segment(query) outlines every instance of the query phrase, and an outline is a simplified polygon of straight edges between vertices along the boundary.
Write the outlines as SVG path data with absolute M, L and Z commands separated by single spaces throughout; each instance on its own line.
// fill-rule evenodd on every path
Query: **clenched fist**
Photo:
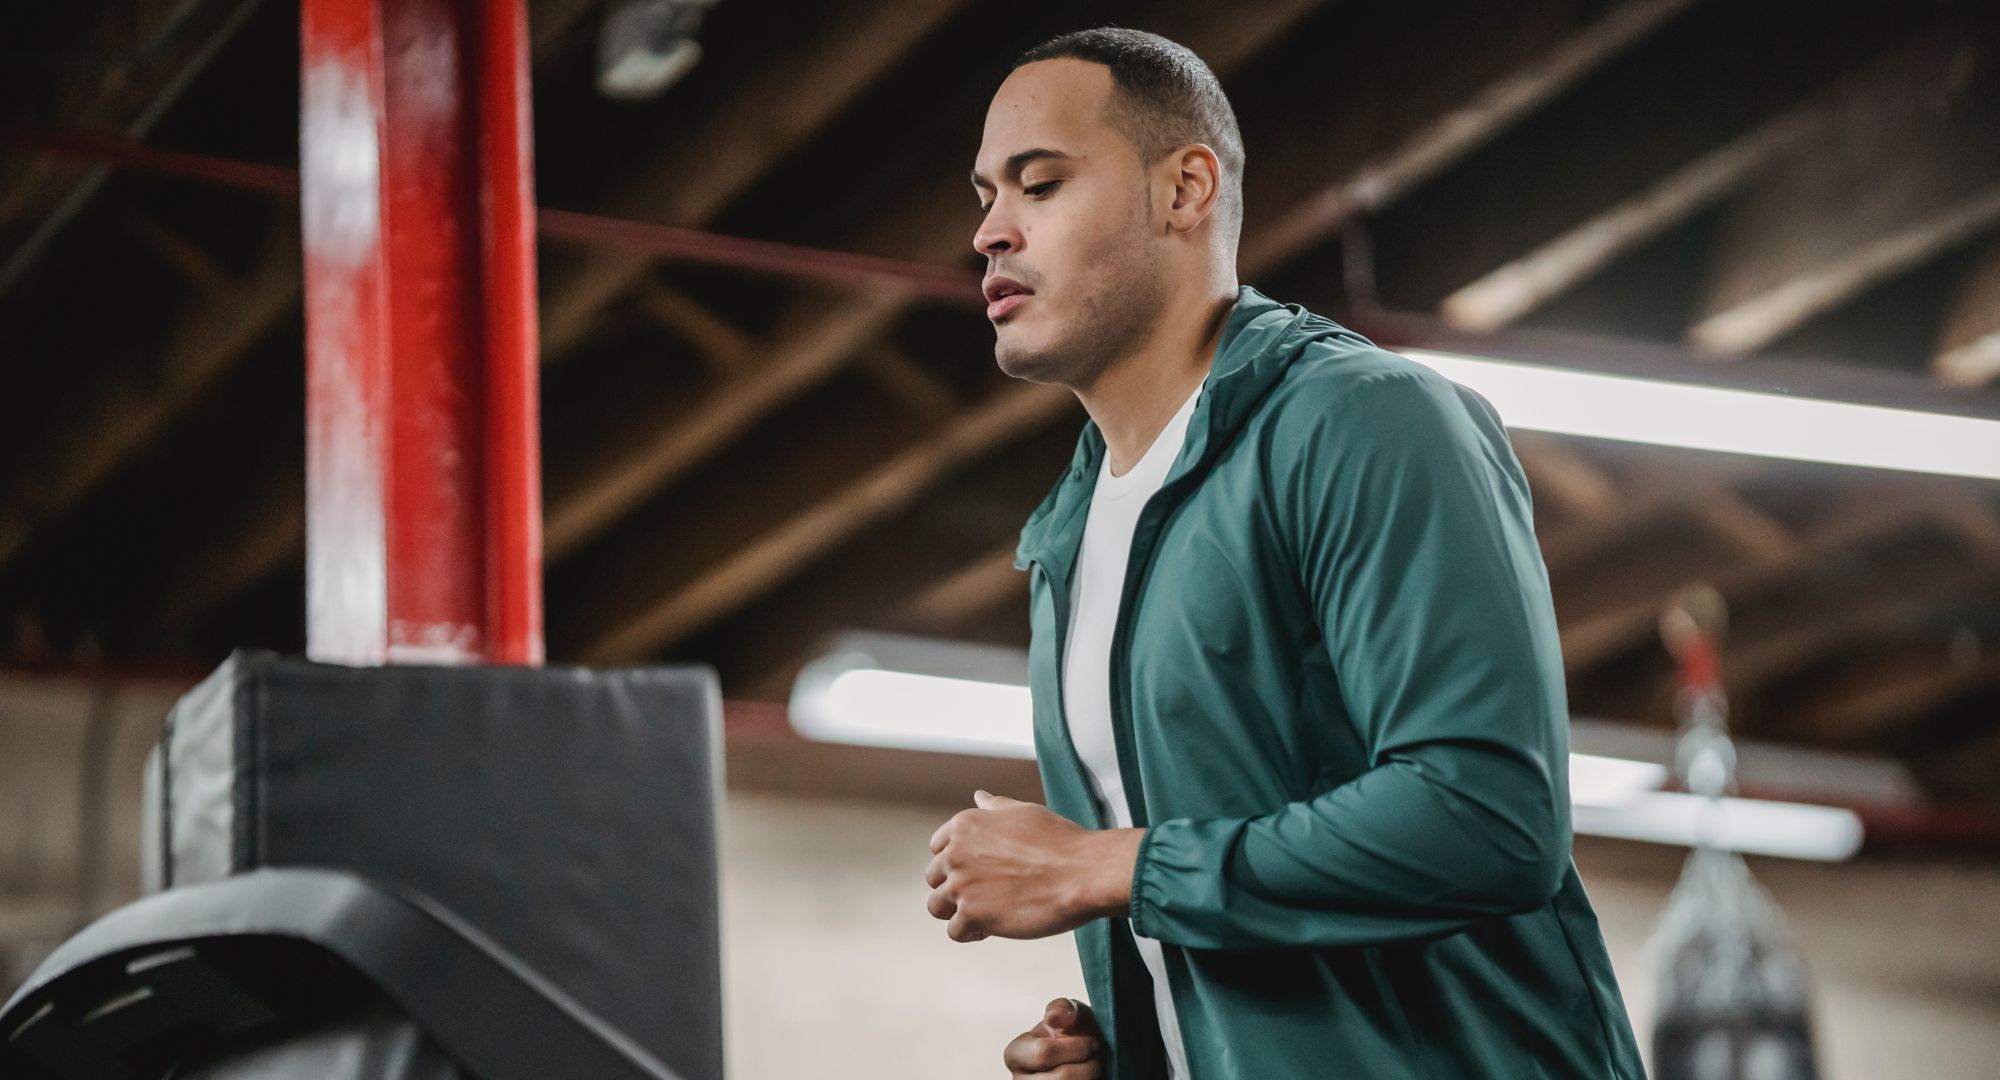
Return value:
M 925 880 L 933 889 L 926 907 L 934 918 L 948 921 L 947 933 L 954 941 L 969 942 L 992 936 L 1021 939 L 1043 937 L 1067 931 L 1099 917 L 1121 914 L 1130 906 L 1130 882 L 1143 829 L 1088 830 L 1040 805 L 980 792 L 975 793 L 975 807 L 955 815 L 934 833 Z
M 1012 1040 L 1005 1049 L 1003 1059 L 1012 1080 L 1103 1080 L 1104 1069 L 1101 1033 L 1088 1006 L 1067 998 L 1060 998 L 1048 1003 L 1042 1022 Z

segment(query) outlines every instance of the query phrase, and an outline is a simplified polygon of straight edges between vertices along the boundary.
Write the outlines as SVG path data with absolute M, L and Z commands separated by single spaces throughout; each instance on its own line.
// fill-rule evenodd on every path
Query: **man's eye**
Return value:
M 1041 198 L 1053 190 L 1060 181 L 1051 181 L 1024 188 L 1024 193 L 1032 197 Z

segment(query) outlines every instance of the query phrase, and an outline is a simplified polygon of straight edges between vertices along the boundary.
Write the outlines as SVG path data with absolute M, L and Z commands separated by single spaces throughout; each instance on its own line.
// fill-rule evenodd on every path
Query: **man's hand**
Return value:
M 948 921 L 948 936 L 966 943 L 988 937 L 1039 938 L 1067 931 L 1100 917 L 1124 913 L 1130 905 L 1130 882 L 1143 829 L 1087 830 L 1040 805 L 976 791 L 974 808 L 957 813 L 934 833 L 926 881 L 933 888 L 927 907 L 933 917 Z
M 1012 1080 L 1102 1080 L 1104 1075 L 1101 1035 L 1089 1007 L 1067 998 L 1059 998 L 1047 1005 L 1042 1022 L 1013 1039 L 1004 1050 L 1003 1059 Z

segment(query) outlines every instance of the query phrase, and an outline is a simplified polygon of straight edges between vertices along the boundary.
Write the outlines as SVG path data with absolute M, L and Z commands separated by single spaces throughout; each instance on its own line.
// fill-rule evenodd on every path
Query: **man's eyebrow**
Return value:
M 1012 154 L 1006 161 L 1005 176 L 1017 176 L 1029 164 L 1038 160 L 1070 160 L 1072 156 L 1062 151 L 1046 148 L 1032 148 Z M 975 169 L 970 175 L 971 183 L 976 187 L 991 191 L 995 185 Z

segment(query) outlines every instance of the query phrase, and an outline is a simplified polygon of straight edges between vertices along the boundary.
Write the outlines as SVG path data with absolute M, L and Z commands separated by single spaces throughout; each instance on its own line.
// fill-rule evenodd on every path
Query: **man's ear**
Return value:
M 1168 225 L 1175 231 L 1188 232 L 1199 226 L 1214 210 L 1220 195 L 1221 165 L 1215 152 L 1205 144 L 1190 144 L 1169 156 L 1168 165 L 1172 170 L 1172 198 L 1168 208 Z

